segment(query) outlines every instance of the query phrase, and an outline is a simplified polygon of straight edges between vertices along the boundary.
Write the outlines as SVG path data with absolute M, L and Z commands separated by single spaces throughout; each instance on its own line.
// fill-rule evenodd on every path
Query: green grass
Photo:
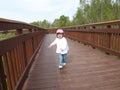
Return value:
M 12 37 L 16 36 L 15 35 L 14 33 L 9 33 L 5 34 L 0 34 L 0 40 L 2 40 Z

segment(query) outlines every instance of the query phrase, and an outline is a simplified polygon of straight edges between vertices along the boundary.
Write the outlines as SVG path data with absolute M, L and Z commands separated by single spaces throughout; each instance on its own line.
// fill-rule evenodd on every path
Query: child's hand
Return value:
M 50 45 L 47 47 L 50 48 L 52 46 Z
M 63 51 L 65 50 L 61 48 L 60 50 Z

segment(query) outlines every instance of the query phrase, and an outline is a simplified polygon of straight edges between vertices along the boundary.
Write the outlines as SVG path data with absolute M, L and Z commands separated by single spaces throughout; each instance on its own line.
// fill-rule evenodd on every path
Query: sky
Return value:
M 0 18 L 4 18 L 14 20 L 26 22 L 28 23 L 36 21 L 43 21 L 44 19 L 52 23 L 54 20 L 58 18 L 62 15 L 68 16 L 70 19 L 71 21 L 73 17 L 76 13 L 79 6 L 79 0 L 0 0 Z

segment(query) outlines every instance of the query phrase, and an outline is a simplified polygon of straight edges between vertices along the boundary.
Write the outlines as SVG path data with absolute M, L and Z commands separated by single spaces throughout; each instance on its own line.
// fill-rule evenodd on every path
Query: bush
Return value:
M 7 38 L 14 37 L 16 35 L 13 33 L 9 33 L 5 34 L 0 34 L 0 40 L 6 39 Z

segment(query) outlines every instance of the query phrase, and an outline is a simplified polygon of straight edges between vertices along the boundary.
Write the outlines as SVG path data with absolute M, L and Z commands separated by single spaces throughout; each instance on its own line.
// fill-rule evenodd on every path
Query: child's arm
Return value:
M 47 47 L 49 48 L 54 45 L 56 44 L 56 39 Z
M 52 45 L 51 44 L 47 47 L 50 48 Z

